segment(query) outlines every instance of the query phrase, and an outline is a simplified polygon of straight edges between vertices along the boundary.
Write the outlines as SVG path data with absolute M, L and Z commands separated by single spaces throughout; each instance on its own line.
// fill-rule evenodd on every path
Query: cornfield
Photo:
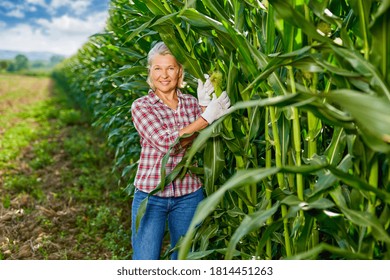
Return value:
M 82 109 L 91 113 L 95 125 L 107 133 L 109 145 L 116 151 L 115 168 L 122 170 L 122 179 L 130 196 L 140 150 L 138 135 L 131 121 L 130 108 L 133 100 L 147 93 L 146 55 L 153 43 L 163 40 L 186 69 L 186 93 L 196 94 L 196 79 L 216 71 L 223 73 L 223 84 L 234 106 L 234 111 L 202 131 L 187 152 L 185 157 L 172 173 L 165 176 L 158 189 L 188 169 L 202 177 L 207 197 L 198 208 L 189 231 L 178 246 L 180 259 L 390 259 L 390 71 L 390 0 L 189 0 L 185 1 L 111 0 L 110 14 L 105 31 L 95 35 L 72 57 L 63 62 L 54 73 L 55 78 L 67 87 L 68 93 Z

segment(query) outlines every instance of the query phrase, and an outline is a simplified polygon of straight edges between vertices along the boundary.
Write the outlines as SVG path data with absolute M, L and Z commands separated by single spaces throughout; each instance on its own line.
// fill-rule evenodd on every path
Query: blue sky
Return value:
M 108 14 L 108 7 L 110 0 L 0 0 L 0 49 L 4 50 L 27 51 L 46 51 L 67 56 L 74 54 L 87 41 L 89 36 L 104 30 L 105 24 Z

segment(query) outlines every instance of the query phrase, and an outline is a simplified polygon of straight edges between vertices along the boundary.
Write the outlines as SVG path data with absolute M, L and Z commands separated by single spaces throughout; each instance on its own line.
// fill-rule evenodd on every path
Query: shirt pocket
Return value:
M 183 110 L 180 114 L 179 118 L 180 120 L 180 128 L 182 128 L 187 126 L 194 122 L 196 119 L 196 117 L 194 113 L 195 112 L 191 112 L 187 110 Z
M 167 123 L 164 123 L 161 128 L 160 133 L 163 135 L 170 135 L 172 134 L 177 130 L 175 124 L 171 122 Z
M 154 112 L 157 116 L 157 118 L 160 122 L 160 127 L 158 132 L 160 133 L 167 134 L 171 134 L 175 131 L 177 131 L 177 127 L 175 123 L 175 118 L 173 114 L 166 108 L 161 106 Z

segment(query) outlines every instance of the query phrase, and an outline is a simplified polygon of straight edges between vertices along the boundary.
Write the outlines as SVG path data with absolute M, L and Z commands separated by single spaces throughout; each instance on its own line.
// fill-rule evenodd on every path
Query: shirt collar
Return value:
M 160 101 L 161 102 L 162 102 L 160 98 L 156 95 L 152 89 L 150 89 L 148 93 L 150 100 L 151 103 L 154 104 Z M 179 99 L 183 99 L 183 94 L 178 88 L 177 90 L 177 95 Z
M 152 104 L 154 104 L 160 101 L 160 98 L 155 94 L 153 90 L 150 89 L 148 95 L 149 95 L 149 99 Z

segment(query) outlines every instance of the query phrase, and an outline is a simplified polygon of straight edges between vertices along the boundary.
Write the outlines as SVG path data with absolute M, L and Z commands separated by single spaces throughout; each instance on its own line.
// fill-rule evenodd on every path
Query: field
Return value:
M 87 117 L 72 107 L 72 102 L 66 98 L 62 89 L 55 85 L 51 79 L 46 77 L 36 77 L 0 75 L 0 259 L 125 259 L 130 255 L 129 228 L 129 200 L 118 185 L 118 174 L 112 172 L 113 153 L 106 145 L 102 135 L 88 124 Z

